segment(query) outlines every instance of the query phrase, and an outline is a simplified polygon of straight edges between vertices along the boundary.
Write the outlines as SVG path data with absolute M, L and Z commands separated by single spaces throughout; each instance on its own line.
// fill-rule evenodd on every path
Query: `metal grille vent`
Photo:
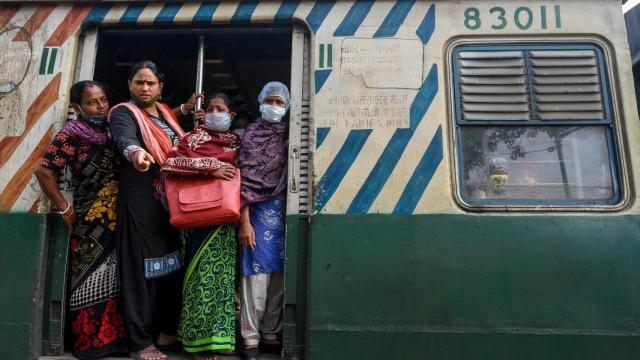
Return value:
M 463 51 L 458 54 L 459 73 L 461 100 L 461 115 L 463 120 L 530 120 L 529 94 L 527 82 L 527 76 L 524 51 Z
M 605 119 L 604 105 L 600 81 L 597 55 L 594 50 L 574 50 L 570 51 L 529 51 L 529 57 L 533 79 L 532 83 L 535 105 L 535 117 L 541 120 L 600 120 Z
M 594 50 L 518 50 L 516 51 L 462 51 L 457 54 L 460 101 L 460 115 L 462 120 L 513 120 L 605 120 L 605 110 L 601 87 L 597 54 Z

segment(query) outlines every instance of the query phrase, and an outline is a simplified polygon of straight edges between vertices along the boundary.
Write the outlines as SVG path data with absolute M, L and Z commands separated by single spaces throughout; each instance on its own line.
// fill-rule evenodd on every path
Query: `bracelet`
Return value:
M 183 115 L 187 115 L 189 113 L 185 111 L 184 107 L 184 103 L 180 105 L 180 110 Z
M 139 151 L 141 151 L 144 149 L 140 148 L 135 148 L 131 150 L 128 155 L 128 160 L 131 162 L 133 162 L 133 158 L 132 160 L 133 155 Z
M 69 202 L 65 210 L 63 211 L 58 211 L 58 215 L 59 214 L 64 216 L 71 208 L 71 205 Z

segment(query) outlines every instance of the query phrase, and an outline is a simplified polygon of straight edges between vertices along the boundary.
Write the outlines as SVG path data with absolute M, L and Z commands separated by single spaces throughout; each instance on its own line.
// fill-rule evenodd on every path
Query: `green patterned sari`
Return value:
M 233 223 L 209 228 L 195 229 L 184 231 L 181 237 L 185 262 L 187 266 L 183 289 L 183 303 L 178 336 L 186 351 L 191 352 L 226 350 L 235 350 L 235 304 L 234 299 L 235 291 L 236 251 L 235 228 Z

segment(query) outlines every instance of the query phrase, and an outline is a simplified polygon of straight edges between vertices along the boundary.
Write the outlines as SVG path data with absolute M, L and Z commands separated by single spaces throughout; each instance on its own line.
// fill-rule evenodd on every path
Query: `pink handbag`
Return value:
M 236 174 L 233 179 L 228 181 L 212 177 L 196 176 L 165 176 L 165 183 L 166 196 L 169 209 L 171 225 L 177 228 L 196 228 L 237 222 L 240 218 L 240 171 L 236 168 Z

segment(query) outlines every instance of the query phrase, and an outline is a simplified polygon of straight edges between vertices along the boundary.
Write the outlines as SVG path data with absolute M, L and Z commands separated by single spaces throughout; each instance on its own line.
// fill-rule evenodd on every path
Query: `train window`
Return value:
M 462 201 L 471 206 L 512 205 L 516 206 L 539 205 L 561 206 L 608 205 L 617 203 L 621 198 L 612 128 L 613 123 L 604 58 L 601 50 L 593 45 L 552 46 L 546 45 L 524 45 L 494 46 L 467 45 L 454 48 L 452 63 L 453 72 L 459 184 Z

